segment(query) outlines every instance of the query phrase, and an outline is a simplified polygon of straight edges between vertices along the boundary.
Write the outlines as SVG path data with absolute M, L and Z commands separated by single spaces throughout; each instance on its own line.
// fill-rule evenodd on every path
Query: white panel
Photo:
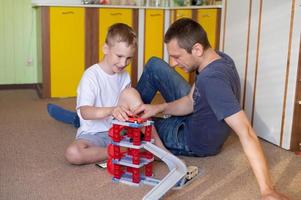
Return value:
M 247 75 L 246 80 L 247 78 L 246 85 L 245 108 L 246 114 L 250 120 L 252 116 L 254 91 L 255 73 L 256 63 L 257 45 L 258 37 L 259 14 L 259 0 L 253 0 L 252 2 L 250 28 L 250 32 L 249 41 L 250 39 L 249 48 L 249 54 L 247 66 Z
M 164 12 L 164 36 L 167 31 L 170 25 L 170 10 L 166 9 Z M 167 61 L 165 62 L 169 63 L 169 56 L 166 45 L 164 42 L 164 53 L 163 51 L 164 61 Z
M 240 77 L 241 83 L 241 91 L 244 87 L 244 80 L 246 60 L 247 37 L 248 29 L 248 22 L 249 4 L 249 0 L 239 0 L 241 1 L 233 0 L 227 0 L 227 8 L 226 25 L 224 47 L 224 52 L 228 54 L 233 59 L 235 63 Z M 240 92 L 243 94 L 243 91 Z
M 143 57 L 144 59 L 144 33 L 145 27 L 144 29 L 145 13 L 145 9 L 139 9 L 138 26 L 138 65 L 137 70 L 138 68 L 137 77 L 138 75 L 137 80 L 139 80 L 144 68 Z
M 283 100 L 287 59 L 287 54 L 289 34 L 290 11 L 291 5 L 291 1 L 283 0 L 263 0 L 262 20 L 260 44 L 260 49 L 257 79 L 256 95 L 254 115 L 254 127 L 258 135 L 267 140 L 275 144 L 279 145 L 280 141 L 280 133 L 281 125 Z
M 226 14 L 225 10 L 226 2 L 228 0 L 223 0 L 222 2 L 221 17 L 220 33 L 219 36 L 220 36 L 219 40 L 220 38 L 219 49 L 221 51 L 223 51 L 224 35 L 224 25 L 225 21 L 224 19 Z
M 300 36 L 301 28 L 301 0 L 297 0 L 295 6 L 295 11 L 293 28 L 292 39 L 292 44 L 290 60 L 289 78 L 288 82 L 287 97 L 286 108 L 285 112 L 286 112 L 284 128 L 282 147 L 286 149 L 290 149 L 290 144 L 292 131 L 293 113 L 294 109 L 296 85 L 297 80 L 297 73 L 298 67 L 299 53 L 300 49 L 299 48 L 301 34 Z

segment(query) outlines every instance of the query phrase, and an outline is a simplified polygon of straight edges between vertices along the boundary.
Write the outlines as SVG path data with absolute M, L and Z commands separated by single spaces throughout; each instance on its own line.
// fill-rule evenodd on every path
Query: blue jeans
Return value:
M 136 87 L 141 96 L 144 103 L 149 104 L 152 100 L 157 92 L 159 91 L 167 103 L 178 99 L 188 94 L 191 88 L 191 87 L 183 77 L 176 72 L 174 68 L 170 67 L 168 63 L 158 58 L 152 57 L 145 66 L 143 73 Z M 178 155 L 182 155 L 191 156 L 195 155 L 188 149 L 187 142 L 184 132 L 185 120 L 187 120 L 187 116 L 172 116 L 166 119 L 160 118 L 154 118 L 155 124 L 156 129 L 160 137 L 166 148 L 170 150 L 173 154 Z

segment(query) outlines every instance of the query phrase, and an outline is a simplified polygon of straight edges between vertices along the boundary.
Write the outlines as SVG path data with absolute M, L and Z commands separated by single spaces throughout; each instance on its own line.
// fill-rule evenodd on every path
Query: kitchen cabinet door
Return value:
M 50 10 L 50 93 L 51 97 L 71 97 L 76 96 L 76 89 L 80 79 L 84 70 L 85 59 L 84 56 L 84 33 L 85 29 L 84 24 L 84 8 L 55 7 L 51 7 Z
M 219 48 L 219 40 L 220 28 L 219 30 L 220 24 L 220 9 L 198 9 L 197 14 L 197 21 L 200 23 L 207 33 L 208 38 L 212 48 L 217 49 Z
M 164 34 L 164 10 L 154 9 L 146 9 L 145 11 L 144 36 L 145 40 L 144 49 L 144 64 L 147 62 L 150 57 L 155 56 L 163 59 L 163 50 L 164 40 L 163 42 Z

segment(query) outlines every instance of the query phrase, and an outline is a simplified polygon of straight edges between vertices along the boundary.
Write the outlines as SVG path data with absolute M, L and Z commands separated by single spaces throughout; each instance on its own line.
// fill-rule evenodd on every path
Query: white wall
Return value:
M 290 149 L 290 143 L 292 130 L 293 110 L 295 97 L 296 81 L 299 54 L 301 14 L 301 0 L 255 0 L 251 1 L 247 0 L 224 0 L 223 19 L 224 26 L 222 25 L 222 50 L 233 58 L 236 64 L 241 79 L 242 91 L 242 104 L 258 136 L 267 140 L 286 149 Z

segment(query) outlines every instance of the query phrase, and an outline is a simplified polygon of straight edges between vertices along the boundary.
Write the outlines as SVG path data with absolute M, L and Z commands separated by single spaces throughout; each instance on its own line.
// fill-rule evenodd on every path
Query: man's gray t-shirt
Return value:
M 230 131 L 229 126 L 225 123 L 224 119 L 240 111 L 241 109 L 239 101 L 240 101 L 240 82 L 238 74 L 233 61 L 229 56 L 221 52 L 218 52 L 222 59 L 215 60 L 204 68 L 196 77 L 195 88 L 193 95 L 194 105 L 194 110 L 185 123 L 184 129 L 189 149 L 197 155 L 202 156 L 207 156 L 216 154 L 220 151 L 223 144 L 229 135 Z

